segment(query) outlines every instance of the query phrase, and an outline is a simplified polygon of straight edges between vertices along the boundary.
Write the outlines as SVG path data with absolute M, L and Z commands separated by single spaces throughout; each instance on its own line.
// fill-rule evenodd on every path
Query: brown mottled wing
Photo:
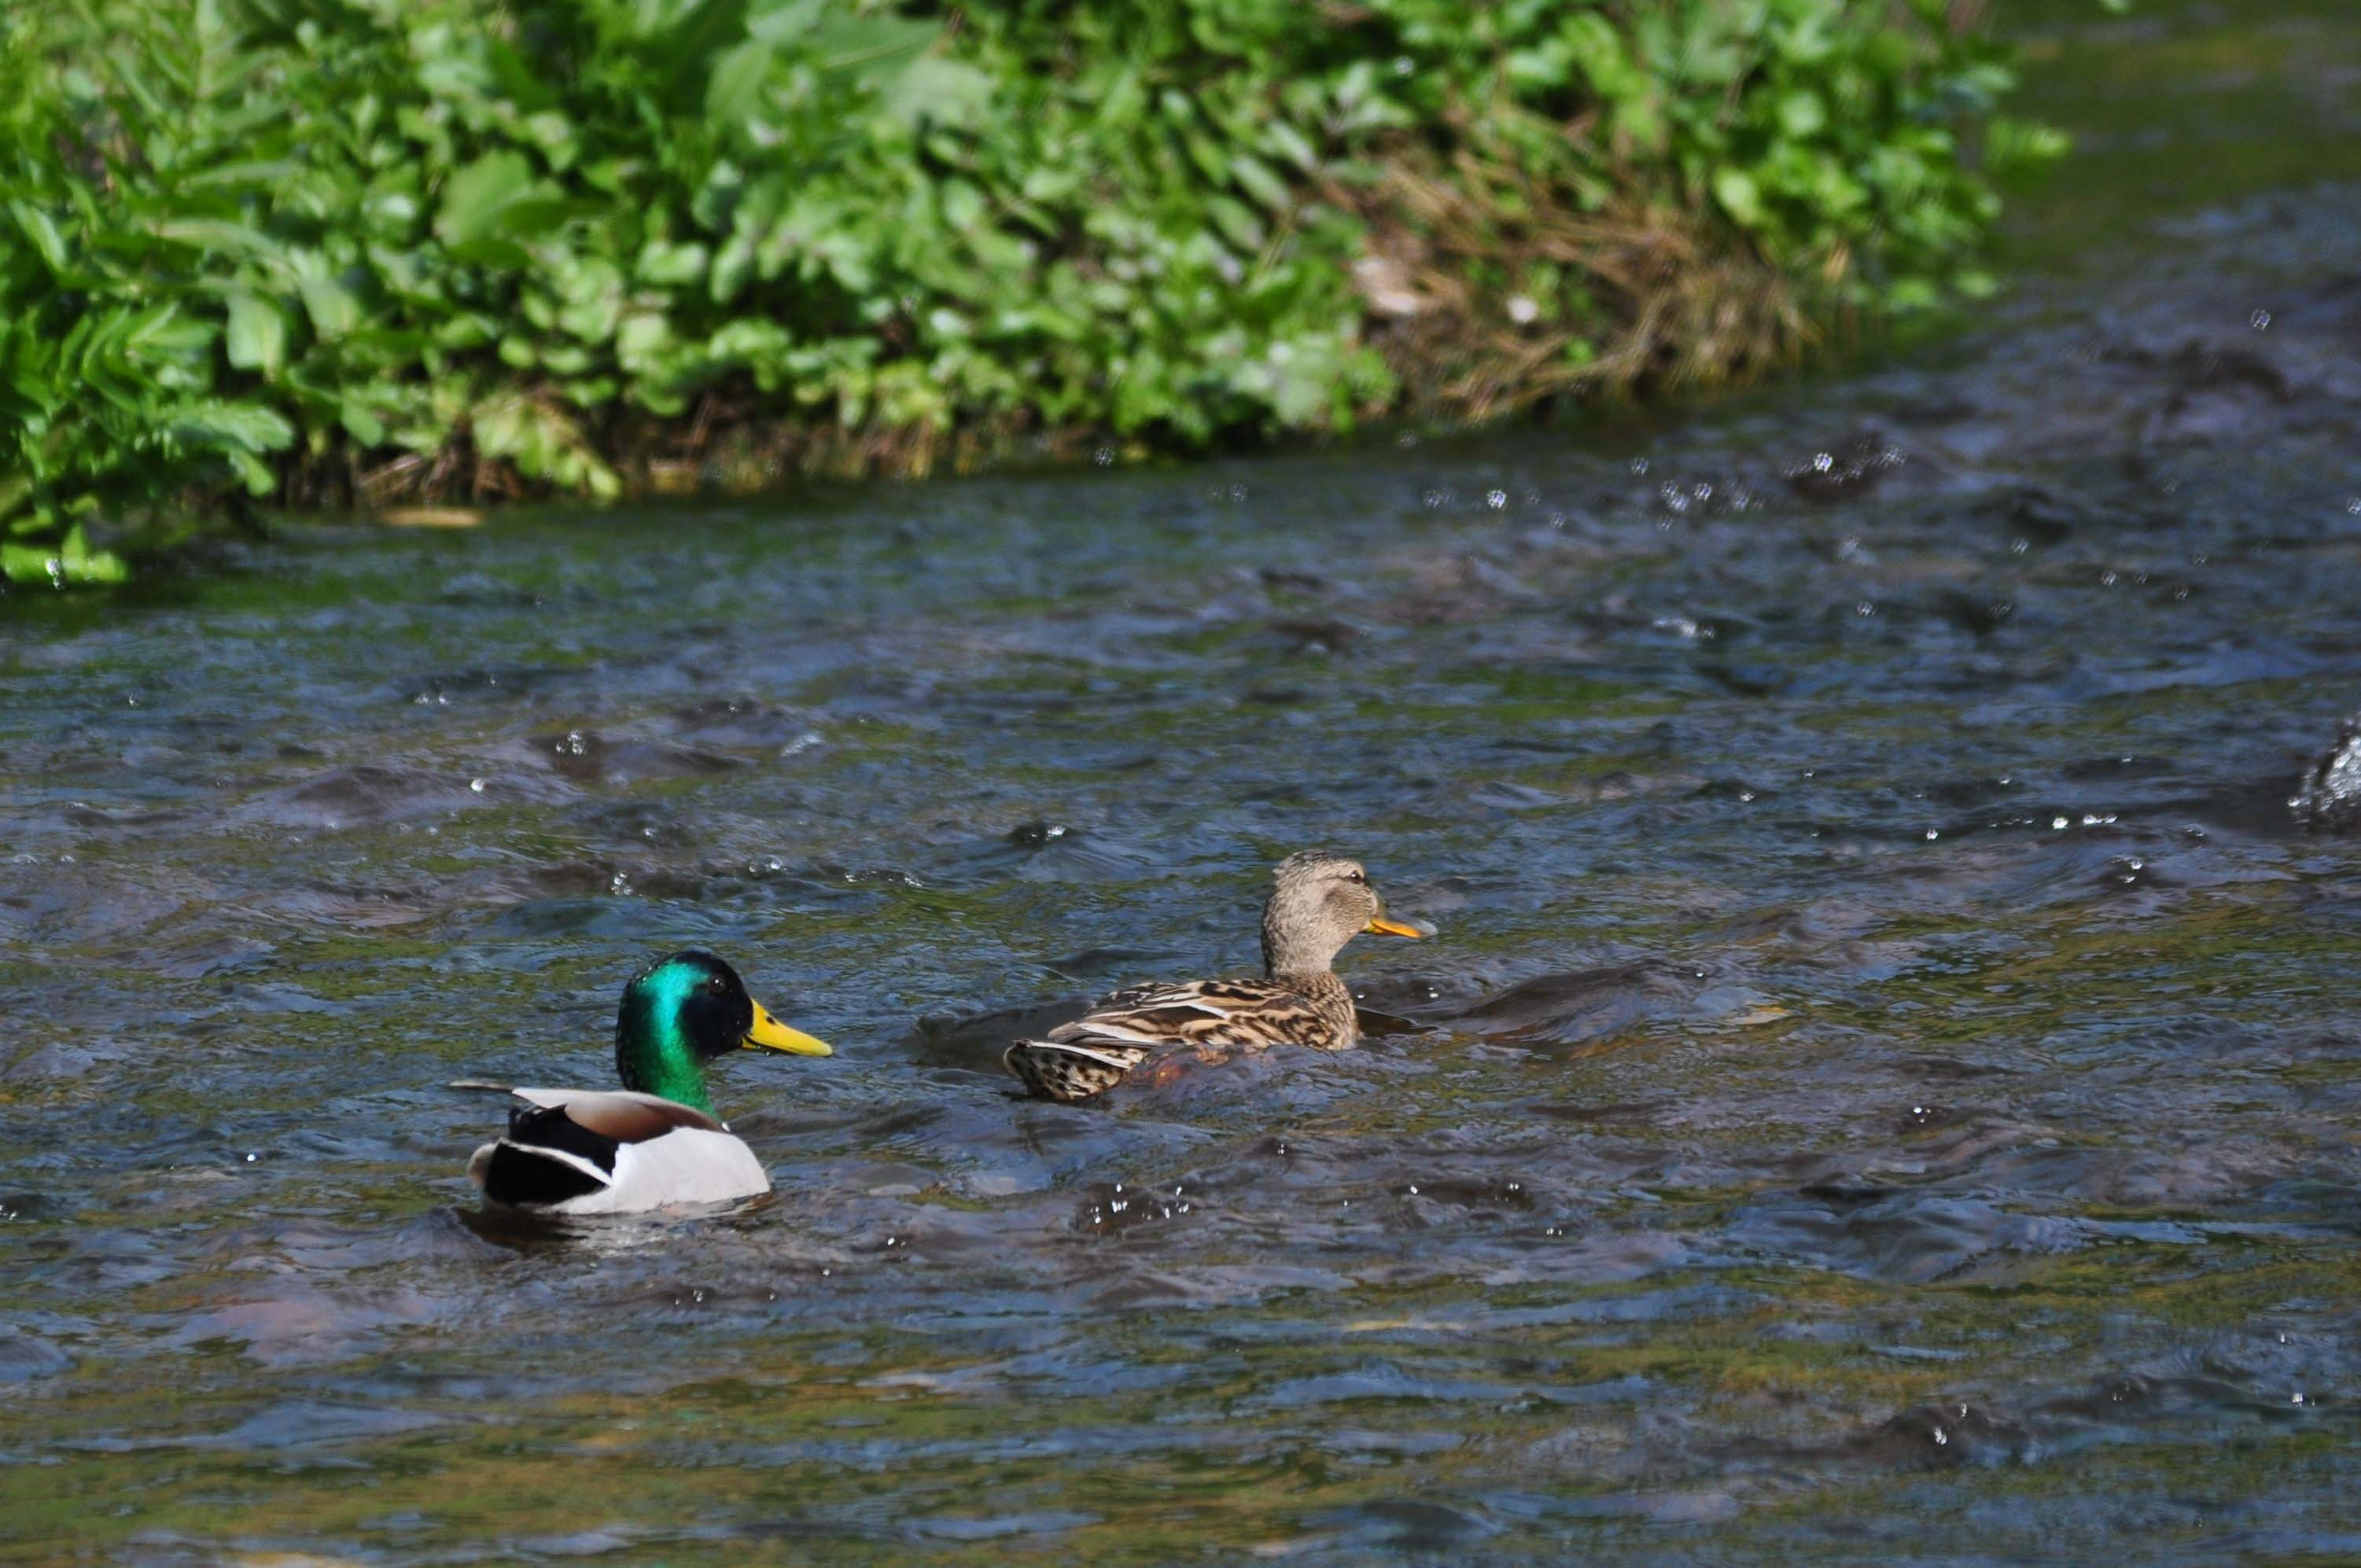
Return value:
M 1325 975 L 1315 990 L 1265 980 L 1227 980 L 1141 985 L 1104 997 L 1083 1017 L 1050 1030 L 1046 1039 L 1016 1042 L 1004 1056 L 1005 1064 L 1035 1094 L 1069 1103 L 1104 1093 L 1153 1056 L 1177 1049 L 1257 1051 L 1285 1043 L 1332 1050 L 1352 1045 L 1356 1027 L 1350 995 L 1340 981 Z
M 1296 1044 L 1328 1049 L 1350 1041 L 1350 998 L 1339 983 L 1336 996 L 1346 1010 L 1339 1017 L 1326 996 L 1312 996 L 1288 984 L 1264 980 L 1222 980 L 1135 987 L 1104 998 L 1082 1018 L 1050 1031 L 1049 1040 L 1095 1046 L 1193 1046 L 1258 1049 L 1279 1044 Z
M 1113 1088 L 1149 1056 L 1146 1047 L 1099 1048 L 1045 1041 L 1021 1040 L 1010 1045 L 1004 1056 L 1004 1064 L 1035 1096 L 1064 1103 L 1074 1103 L 1090 1099 Z
M 545 1110 L 562 1110 L 566 1120 L 618 1145 L 644 1143 L 679 1128 L 727 1132 L 726 1125 L 708 1113 L 657 1096 L 624 1091 L 578 1091 L 517 1089 L 513 1093 Z

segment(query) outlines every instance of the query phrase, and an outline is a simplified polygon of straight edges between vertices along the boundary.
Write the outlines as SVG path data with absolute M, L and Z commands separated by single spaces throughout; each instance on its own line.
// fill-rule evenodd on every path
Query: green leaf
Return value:
M 1229 240 L 1242 250 L 1251 252 L 1259 249 L 1267 238 L 1267 233 L 1259 220 L 1243 204 L 1226 197 L 1215 196 L 1205 200 L 1205 208 L 1216 226 Z
M 540 236 L 564 215 L 571 205 L 555 187 L 535 178 L 523 154 L 511 150 L 486 154 L 457 171 L 445 182 L 434 230 L 455 251 L 498 265 L 522 265 L 524 259 L 516 239 Z
M 659 314 L 645 313 L 629 316 L 620 323 L 615 338 L 618 359 L 624 367 L 638 373 L 649 368 L 657 356 L 672 341 L 671 328 L 665 318 Z
M 723 125 L 736 126 L 752 118 L 761 103 L 762 90 L 777 53 L 769 42 L 757 38 L 751 38 L 722 54 L 708 81 L 704 105 L 708 117 Z
M 90 548 L 82 525 L 77 522 L 68 532 L 59 556 L 60 573 L 67 583 L 83 586 L 118 584 L 127 579 L 127 572 L 122 560 L 111 552 L 94 551 Z
M 675 244 L 652 240 L 642 250 L 634 271 L 642 282 L 661 287 L 677 287 L 694 284 L 705 279 L 708 258 L 707 247 L 701 243 Z
M 307 166 L 292 159 L 274 159 L 224 164 L 194 173 L 181 181 L 180 189 L 190 192 L 212 191 L 269 192 L 303 177 Z
M 45 583 L 62 587 L 62 564 L 55 550 L 0 542 L 0 575 L 12 582 L 23 584 Z
M 1317 170 L 1320 159 L 1312 143 L 1293 126 L 1283 120 L 1274 119 L 1264 127 L 1263 134 L 1266 145 L 1302 172 L 1311 173 Z
M 754 248 L 752 237 L 742 229 L 730 236 L 714 255 L 709 276 L 708 297 L 715 305 L 725 305 L 736 299 L 750 279 L 753 270 Z
M 944 222 L 955 231 L 964 231 L 973 227 L 984 216 L 985 198 L 973 183 L 964 180 L 951 179 L 941 184 L 939 198 Z
M 625 302 L 625 282 L 621 270 L 604 258 L 593 258 L 572 264 L 559 273 L 558 281 L 563 292 L 563 304 L 557 315 L 557 326 L 585 343 L 603 343 L 612 336 Z
M 1817 93 L 1806 89 L 1799 89 L 1782 95 L 1777 101 L 1776 111 L 1781 128 L 1789 137 L 1806 138 L 1818 134 L 1827 124 L 1827 113 L 1823 101 Z
M 1730 217 L 1744 227 L 1761 227 L 1767 216 L 1757 184 L 1749 173 L 1734 168 L 1725 168 L 1716 171 L 1712 178 L 1712 189 L 1717 202 Z
M 807 37 L 823 70 L 846 73 L 866 90 L 881 87 L 901 72 L 940 35 L 939 22 L 877 13 L 852 14 L 848 10 L 832 16 Z
M 225 253 L 274 260 L 282 255 L 282 248 L 275 240 L 248 225 L 218 219 L 198 218 L 170 219 L 154 225 L 151 232 L 157 236 L 201 252 Z
M 337 339 L 354 331 L 360 323 L 360 306 L 352 294 L 333 278 L 310 276 L 298 282 L 299 292 L 313 329 L 324 339 Z
M 288 326 L 285 312 L 275 302 L 241 291 L 231 295 L 225 348 L 228 362 L 235 367 L 259 372 L 267 378 L 276 378 L 285 363 Z
M 357 444 L 364 447 L 374 447 L 382 444 L 386 437 L 386 428 L 375 411 L 357 402 L 347 400 L 339 406 L 339 423 Z
M 276 487 L 276 477 L 257 454 L 241 448 L 230 448 L 223 454 L 249 493 L 256 496 L 268 496 Z
M 908 126 L 924 122 L 961 128 L 973 127 L 984 121 L 994 99 L 994 82 L 989 74 L 965 63 L 938 55 L 927 55 L 911 61 L 885 91 L 882 104 L 888 116 Z
M 294 429 L 282 414 L 262 404 L 209 400 L 186 405 L 174 412 L 167 428 L 175 439 L 192 445 L 255 453 L 280 450 L 293 444 Z
M 1229 159 L 1230 171 L 1234 180 L 1268 210 L 1283 213 L 1293 204 L 1292 192 L 1264 163 L 1251 153 L 1240 149 L 1233 151 Z
M 462 243 L 495 233 L 504 212 L 531 188 L 533 178 L 530 165 L 521 152 L 506 151 L 486 154 L 451 176 L 445 183 L 441 205 L 435 222 L 436 232 L 447 240 Z
M 749 36 L 776 46 L 806 37 L 827 11 L 831 0 L 757 0 L 750 8 L 745 28 Z
M 62 236 L 49 215 L 24 201 L 11 201 L 9 206 L 12 214 L 52 275 L 62 275 L 68 268 L 68 252 Z

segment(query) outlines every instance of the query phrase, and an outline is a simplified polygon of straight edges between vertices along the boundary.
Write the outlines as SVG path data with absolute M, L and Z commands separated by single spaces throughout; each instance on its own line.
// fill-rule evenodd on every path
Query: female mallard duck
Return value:
M 511 1112 L 508 1135 L 476 1150 L 467 1172 L 489 1201 L 546 1214 L 623 1213 L 681 1204 L 726 1201 L 769 1191 L 768 1174 L 750 1148 L 714 1116 L 706 1081 L 705 1064 L 735 1049 L 758 1047 L 807 1056 L 830 1056 L 830 1046 L 779 1023 L 752 999 L 731 966 L 708 953 L 691 950 L 653 961 L 626 984 L 618 1015 L 615 1060 L 623 1091 L 516 1088 L 506 1091 L 529 1104 Z
M 1016 1041 L 1005 1054 L 1005 1064 L 1034 1094 L 1070 1103 L 1103 1093 L 1159 1051 L 1187 1045 L 1204 1054 L 1230 1048 L 1257 1050 L 1289 1042 L 1327 1051 L 1349 1048 L 1359 1036 L 1351 992 L 1331 967 L 1334 957 L 1354 936 L 1366 932 L 1417 938 L 1418 929 L 1385 917 L 1385 904 L 1357 862 L 1308 851 L 1291 856 L 1276 868 L 1274 888 L 1264 908 L 1262 936 L 1266 978 L 1153 983 L 1120 991 L 1101 1000 L 1082 1018 L 1051 1029 L 1047 1039 Z

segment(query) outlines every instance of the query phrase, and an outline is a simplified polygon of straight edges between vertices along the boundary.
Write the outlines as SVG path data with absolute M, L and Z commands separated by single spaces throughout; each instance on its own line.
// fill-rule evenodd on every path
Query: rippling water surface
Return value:
M 1942 351 L 1675 422 L 1154 470 L 864 489 L 817 501 L 506 517 L 462 536 L 305 527 L 131 599 L 10 600 L 0 671 L 0 1552 L 165 1563 L 302 1550 L 374 1563 L 500 1555 L 885 1560 L 983 1550 L 1055 1560 L 1924 1559 L 2359 1553 L 2361 844 L 2295 830 L 2285 796 L 2361 691 L 2361 297 L 2347 182 L 2191 207 L 2017 297 Z M 731 955 L 774 1011 L 839 1043 L 836 1058 L 728 1063 L 717 1097 L 772 1167 L 776 1198 L 738 1212 L 547 1235 L 485 1223 L 459 1171 L 500 1110 L 446 1080 L 603 1082 L 615 990 L 648 952 L 695 943 Z M 1430 943 L 1356 943 L 1345 965 L 1378 1033 L 1356 1054 L 1282 1053 L 1077 1110 L 1016 1101 L 994 1059 L 1009 1034 L 1125 980 L 1247 969 L 1268 862 L 1315 843 L 1356 852 Z M 2326 8 L 2210 90 L 2357 80 L 2356 24 Z M 2178 60 L 2215 35 L 2173 13 L 2104 45 Z M 2155 151 L 2127 132 L 2069 174 L 2096 180 Z

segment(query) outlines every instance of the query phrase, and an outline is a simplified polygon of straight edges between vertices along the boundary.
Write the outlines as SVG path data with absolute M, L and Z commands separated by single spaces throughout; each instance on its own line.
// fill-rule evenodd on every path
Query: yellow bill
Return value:
M 819 1039 L 782 1024 L 758 1003 L 754 1003 L 752 1023 L 741 1048 L 762 1048 L 810 1057 L 832 1056 L 832 1047 Z
M 1392 936 L 1422 940 L 1423 934 L 1415 927 L 1381 916 L 1371 918 L 1364 929 L 1367 933 Z

